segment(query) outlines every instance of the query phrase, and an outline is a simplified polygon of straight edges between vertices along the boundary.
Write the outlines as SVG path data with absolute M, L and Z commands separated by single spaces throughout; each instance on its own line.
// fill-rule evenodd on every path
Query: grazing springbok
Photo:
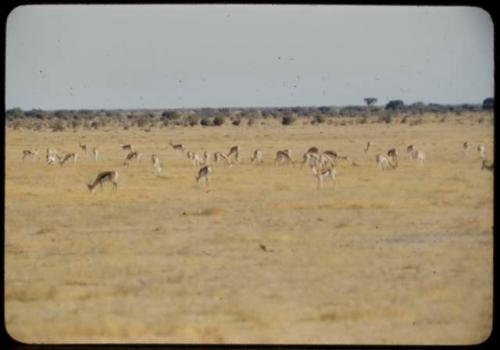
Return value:
M 207 165 L 199 169 L 198 174 L 196 177 L 196 180 L 199 185 L 203 179 L 204 184 L 207 185 L 208 185 L 208 177 L 212 172 L 212 171 L 211 167 Z
M 312 147 L 310 147 L 307 151 L 306 153 L 319 154 L 319 148 L 314 146 Z
M 140 162 L 142 155 L 136 151 L 130 151 L 132 152 L 128 153 L 124 161 L 124 165 L 128 166 L 129 165 L 129 161 L 135 159 Z
M 411 161 L 413 153 L 413 152 L 415 149 L 415 148 L 413 145 L 409 145 L 406 150 L 408 155 L 408 157 Z
M 291 156 L 291 151 L 288 149 L 284 150 L 277 151 L 275 160 L 275 164 L 280 164 L 285 163 L 285 162 L 289 164 L 292 163 L 293 165 L 294 161 L 293 158 Z
M 64 163 L 70 160 L 72 160 L 74 165 L 76 165 L 77 159 L 78 159 L 78 155 L 75 153 L 67 153 L 63 158 L 59 160 L 59 163 L 61 166 L 65 164 Z
M 120 146 L 122 150 L 129 151 L 129 152 L 133 152 L 134 150 L 133 146 L 130 144 L 121 144 Z
M 113 190 L 117 190 L 117 186 L 118 172 L 116 171 L 105 171 L 99 173 L 96 178 L 92 183 L 87 184 L 88 189 L 90 192 L 94 192 L 95 187 L 99 184 L 102 191 L 103 187 L 104 182 L 111 182 L 113 186 Z
M 79 147 L 86 153 L 87 153 L 87 145 L 85 144 L 79 143 Z
M 234 145 L 236 146 L 231 147 L 229 153 L 228 151 L 227 157 L 230 158 L 234 153 L 235 157 L 235 161 L 239 163 L 240 159 L 240 147 L 238 145 Z
M 151 161 L 152 159 L 153 166 L 155 169 L 157 173 L 161 173 L 162 170 L 159 158 L 156 154 L 152 154 Z
M 486 160 L 483 160 L 481 170 L 486 170 L 493 171 L 494 169 L 494 163 L 492 163 L 489 165 L 488 165 Z
M 393 148 L 394 149 L 390 149 L 387 153 L 387 156 L 391 159 L 393 164 L 397 165 L 399 154 L 397 150 Z
M 228 156 L 227 155 L 221 152 L 215 152 L 214 155 L 214 162 L 217 163 L 222 160 L 224 160 L 229 167 L 232 167 L 232 163 Z
M 336 172 L 334 168 L 330 167 L 319 170 L 314 166 L 311 168 L 314 175 L 317 179 L 317 187 L 318 189 L 322 187 L 324 179 L 329 177 L 330 179 L 331 177 L 334 186 L 335 188 L 336 182 Z
M 327 150 L 322 153 L 329 156 L 333 159 L 336 159 L 338 156 L 337 152 L 336 152 L 332 150 Z
M 365 153 L 367 153 L 371 145 L 370 141 L 368 141 L 366 146 L 364 150 Z
M 94 161 L 97 161 L 98 159 L 99 153 L 99 149 L 97 147 L 93 147 L 93 157 Z
M 426 154 L 422 151 L 420 151 L 416 149 L 414 149 L 412 153 L 412 159 L 416 159 L 418 164 L 419 164 L 422 166 L 423 166 L 426 159 Z
M 24 150 L 22 160 L 25 161 L 23 160 L 27 157 L 33 159 L 38 156 L 38 150 L 30 151 L 32 150 Z
M 170 141 L 169 139 L 169 143 L 172 148 L 176 151 L 185 151 L 185 148 L 183 144 L 174 144 L 171 139 Z
M 486 155 L 486 151 L 484 146 L 483 144 L 479 144 L 477 148 L 478 151 L 481 158 L 484 159 L 485 159 Z
M 306 164 L 311 167 L 315 165 L 317 165 L 319 158 L 318 154 L 306 152 L 303 156 L 302 166 L 304 166 Z
M 262 162 L 262 160 L 263 154 L 261 150 L 257 149 L 255 151 L 254 149 L 253 156 L 251 158 L 251 162 L 252 164 L 257 163 L 257 164 Z
M 46 158 L 47 162 L 47 164 L 52 165 L 53 165 L 60 162 L 60 156 L 58 155 L 56 150 L 51 148 L 47 148 Z
M 463 151 L 465 155 L 468 155 L 469 147 L 469 142 L 467 141 L 465 141 L 463 145 Z
M 396 167 L 396 165 L 387 157 L 385 155 L 377 154 L 375 158 L 378 167 L 383 170 L 386 170 L 390 168 L 395 169 Z

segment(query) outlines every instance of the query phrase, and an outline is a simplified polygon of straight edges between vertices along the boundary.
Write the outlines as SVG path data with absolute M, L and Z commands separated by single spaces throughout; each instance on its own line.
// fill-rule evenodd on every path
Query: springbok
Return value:
M 465 141 L 463 145 L 463 150 L 465 155 L 468 155 L 469 147 L 469 142 L 467 141 Z
M 206 151 L 204 151 L 202 161 L 203 165 L 208 165 L 210 161 L 210 157 L 208 152 Z
M 212 171 L 211 167 L 207 165 L 199 169 L 198 174 L 196 177 L 196 180 L 199 185 L 203 179 L 205 185 L 208 185 L 208 177 L 212 172 Z
M 486 160 L 483 160 L 481 170 L 486 170 L 493 171 L 494 169 L 494 163 L 492 163 L 489 165 L 488 165 Z
M 139 162 L 142 156 L 142 155 L 136 151 L 130 151 L 132 152 L 128 153 L 124 161 L 124 165 L 128 166 L 130 160 L 135 159 Z
M 390 168 L 395 169 L 396 165 L 387 157 L 385 155 L 377 154 L 375 158 L 376 161 L 379 168 L 383 170 L 386 170 Z
M 319 154 L 319 150 L 318 147 L 312 146 L 314 147 L 310 147 L 307 151 L 306 153 Z
M 337 152 L 336 152 L 332 150 L 327 150 L 322 153 L 329 156 L 333 159 L 336 159 L 338 156 Z
M 151 161 L 152 159 L 153 166 L 157 172 L 157 173 L 161 173 L 162 170 L 159 158 L 156 154 L 152 154 Z
M 370 141 L 368 141 L 366 146 L 364 150 L 365 153 L 367 153 L 371 145 Z
M 221 160 L 224 160 L 229 167 L 232 167 L 232 164 L 230 159 L 224 153 L 220 152 L 215 152 L 214 155 L 214 162 L 217 163 Z
M 393 164 L 397 165 L 399 154 L 397 150 L 393 148 L 387 152 L 387 156 L 391 159 Z
M 87 150 L 87 145 L 85 144 L 79 143 L 79 146 L 86 154 Z
M 322 187 L 324 179 L 329 177 L 333 180 L 332 181 L 335 188 L 336 182 L 336 172 L 334 168 L 330 167 L 319 170 L 314 166 L 311 168 L 314 175 L 317 179 L 317 187 L 318 189 Z
M 412 145 L 409 145 L 406 150 L 409 158 L 411 160 L 413 157 L 413 152 L 415 149 L 416 148 Z
M 59 163 L 60 161 L 61 160 L 59 155 L 58 155 L 56 150 L 51 148 L 47 148 L 46 158 L 47 162 L 47 164 L 52 165 L 56 164 L 54 163 Z
M 134 150 L 133 146 L 130 144 L 121 144 L 121 149 L 126 151 L 133 152 Z
M 257 149 L 255 151 L 254 149 L 253 155 L 251 159 L 251 162 L 252 164 L 257 163 L 257 164 L 262 162 L 262 160 L 263 154 L 261 150 Z
M 173 140 L 169 140 L 169 143 L 172 148 L 176 151 L 184 151 L 185 149 L 184 145 L 182 144 L 175 144 L 171 141 Z
M 99 173 L 96 178 L 92 183 L 87 184 L 88 189 L 90 192 L 94 192 L 95 187 L 99 184 L 102 191 L 103 187 L 104 182 L 111 182 L 113 186 L 113 190 L 117 190 L 117 186 L 118 172 L 116 171 L 105 171 Z
M 24 150 L 22 160 L 25 161 L 23 160 L 27 157 L 33 159 L 38 156 L 38 150 L 30 151 L 32 150 Z
M 239 164 L 240 158 L 240 147 L 237 145 L 236 145 L 232 147 L 231 146 L 230 150 L 227 155 L 228 159 L 232 155 L 234 154 L 235 155 L 235 159 Z
M 98 159 L 99 153 L 99 149 L 97 147 L 93 147 L 93 157 L 94 161 L 97 161 Z
M 418 164 L 419 164 L 422 166 L 423 166 L 426 159 L 426 154 L 422 151 L 415 149 L 414 149 L 412 153 L 412 159 L 416 159 Z
M 486 151 L 484 146 L 483 144 L 479 144 L 477 148 L 478 151 L 481 158 L 484 159 L 485 159 L 486 155 Z
M 78 159 L 78 155 L 75 153 L 68 153 L 61 159 L 63 160 L 59 160 L 59 164 L 62 166 L 67 161 L 72 160 L 74 165 L 76 165 L 77 159 Z
M 194 166 L 198 166 L 202 163 L 202 159 L 201 158 L 198 154 L 194 152 L 188 151 L 186 154 L 187 158 L 192 161 L 193 165 Z
M 288 149 L 285 150 L 283 150 L 277 151 L 275 160 L 275 164 L 281 164 L 285 162 L 294 164 L 294 161 L 291 156 L 291 151 Z

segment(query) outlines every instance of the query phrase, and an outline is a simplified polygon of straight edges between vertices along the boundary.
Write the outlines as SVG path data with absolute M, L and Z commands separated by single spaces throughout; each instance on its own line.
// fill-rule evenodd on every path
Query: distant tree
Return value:
M 492 110 L 494 107 L 494 98 L 492 97 L 488 98 L 487 98 L 483 101 L 482 108 L 488 110 Z
M 367 106 L 370 106 L 376 103 L 377 102 L 377 98 L 370 97 L 368 98 L 364 98 L 364 100 Z
M 388 102 L 385 107 L 386 110 L 399 110 L 403 108 L 404 106 L 404 102 L 401 100 L 392 100 Z
M 324 123 L 326 120 L 325 116 L 321 114 L 316 114 L 314 117 L 314 122 L 319 123 Z

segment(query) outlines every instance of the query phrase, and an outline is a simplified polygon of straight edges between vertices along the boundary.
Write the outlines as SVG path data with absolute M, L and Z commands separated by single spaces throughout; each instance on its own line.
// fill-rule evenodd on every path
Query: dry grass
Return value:
M 411 126 L 407 123 L 343 125 L 327 124 L 282 126 L 272 121 L 250 127 L 226 125 L 218 128 L 153 128 L 146 133 L 137 129 L 59 133 L 6 130 L 5 275 L 5 314 L 7 331 L 18 340 L 31 343 L 100 342 L 390 344 L 474 344 L 488 337 L 492 322 L 492 276 L 493 174 L 479 170 L 482 162 L 474 151 L 464 160 L 461 146 L 466 139 L 472 144 L 485 143 L 490 161 L 493 155 L 493 129 L 489 123 L 458 124 L 455 118 L 430 122 L 423 116 L 424 123 Z M 291 166 L 273 166 L 276 149 L 291 148 L 297 160 L 311 145 L 349 155 L 360 167 L 339 163 L 335 190 L 328 181 L 320 192 L 309 169 L 298 164 Z M 168 147 L 168 139 L 184 143 L 190 151 L 228 151 L 233 144 L 241 145 L 244 163 L 231 168 L 215 164 L 208 188 L 195 184 L 196 169 L 185 157 Z M 42 161 L 21 161 L 22 149 L 37 148 L 43 152 L 48 146 L 81 154 L 79 164 L 50 167 Z M 120 174 L 118 191 L 113 193 L 110 185 L 90 195 L 85 186 L 100 170 L 117 169 Z M 402 157 L 398 170 L 383 172 L 375 167 L 374 155 L 398 147 Z M 124 155 L 118 144 L 131 142 L 144 155 L 142 161 L 123 168 Z M 410 142 L 427 153 L 428 160 L 423 168 L 406 159 L 405 149 Z M 102 160 L 95 163 L 78 148 L 78 141 L 100 147 Z M 161 156 L 163 175 L 156 175 L 149 158 L 153 152 Z M 264 153 L 264 164 L 250 166 L 251 153 L 258 146 Z M 373 148 L 366 155 L 362 149 L 370 139 Z

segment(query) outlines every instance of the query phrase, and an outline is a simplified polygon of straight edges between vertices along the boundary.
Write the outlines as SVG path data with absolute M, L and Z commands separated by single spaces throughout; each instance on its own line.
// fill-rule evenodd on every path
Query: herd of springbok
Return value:
M 345 160 L 353 166 L 360 166 L 348 156 L 342 156 L 332 150 L 320 151 L 318 147 L 310 147 L 303 155 L 301 164 L 309 166 L 314 176 L 317 180 L 317 187 L 322 188 L 324 179 L 330 178 L 335 188 L 336 180 L 336 172 L 335 168 L 338 161 Z M 174 144 L 170 139 L 169 144 L 174 151 L 182 153 L 191 161 L 194 166 L 199 168 L 195 177 L 197 183 L 207 185 L 209 176 L 213 172 L 209 162 L 211 158 L 207 150 L 201 156 L 195 152 L 187 151 L 183 144 Z M 392 148 L 385 154 L 376 154 L 375 159 L 378 168 L 382 170 L 394 170 L 398 167 L 399 153 L 396 148 Z M 241 164 L 241 153 L 239 145 L 234 145 L 227 153 L 215 152 L 212 158 L 215 163 L 224 162 L 228 167 L 232 167 L 234 163 Z M 102 190 L 104 183 L 108 182 L 112 184 L 115 191 L 118 186 L 118 170 L 100 172 L 94 180 L 86 185 L 92 193 L 98 184 Z M 62 166 L 71 160 L 75 166 L 79 156 L 75 153 L 59 154 L 55 149 L 47 148 L 46 155 L 46 162 L 50 165 L 59 164 Z M 274 165 L 295 164 L 290 148 L 276 151 Z M 143 155 L 135 150 L 131 144 L 120 144 L 121 149 L 127 152 L 123 165 L 127 167 L 132 160 L 140 161 Z M 426 152 L 416 149 L 413 145 L 409 145 L 406 150 L 409 160 L 414 160 L 422 167 L 426 160 Z M 479 156 L 483 159 L 481 169 L 493 171 L 493 163 L 489 164 L 486 159 L 486 152 L 483 144 L 478 144 L 477 149 Z M 251 164 L 260 164 L 263 160 L 263 152 L 256 148 L 250 160 Z M 151 159 L 155 172 L 159 175 L 162 171 L 160 159 L 157 154 L 152 154 Z M 38 158 L 38 150 L 23 150 L 22 161 L 26 158 L 34 159 Z M 92 157 L 94 161 L 98 161 L 99 151 L 98 147 L 92 147 Z M 469 142 L 465 142 L 462 147 L 465 157 L 469 152 Z M 83 152 L 87 153 L 87 145 L 80 142 L 79 146 Z M 367 153 L 371 145 L 369 140 L 363 152 Z

